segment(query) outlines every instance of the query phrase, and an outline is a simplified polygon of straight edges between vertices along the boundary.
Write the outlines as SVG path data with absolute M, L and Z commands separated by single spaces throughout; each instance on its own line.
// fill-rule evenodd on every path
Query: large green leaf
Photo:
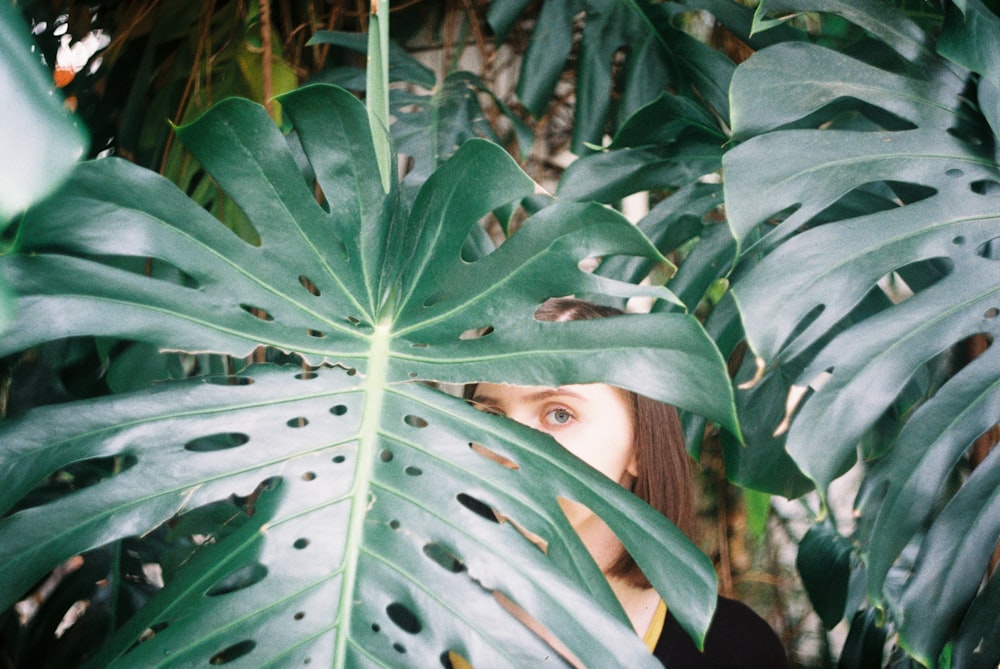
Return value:
M 364 107 L 343 90 L 317 85 L 281 98 L 316 181 L 304 177 L 288 144 L 259 105 L 230 99 L 178 133 L 205 168 L 241 209 L 258 232 L 259 246 L 242 240 L 160 177 L 114 159 L 83 164 L 62 194 L 25 217 L 15 254 L 0 259 L 0 272 L 20 293 L 20 321 L 2 343 L 7 352 L 52 338 L 88 333 L 135 338 L 166 348 L 245 355 L 261 344 L 297 353 L 322 369 L 252 368 L 226 386 L 195 381 L 92 403 L 40 409 L 4 426 L 0 465 L 4 487 L 0 578 L 5 606 L 26 592 L 39 576 L 65 558 L 120 537 L 139 535 L 230 497 L 235 529 L 223 527 L 166 579 L 165 588 L 106 644 L 97 666 L 118 657 L 123 666 L 168 666 L 241 657 L 255 666 L 306 660 L 334 666 L 427 666 L 452 649 L 479 666 L 524 666 L 548 650 L 498 604 L 498 594 L 522 607 L 590 663 L 644 666 L 652 662 L 556 505 L 558 495 L 578 499 L 608 520 L 688 632 L 702 636 L 711 617 L 715 588 L 712 566 L 672 525 L 544 437 L 504 419 L 484 416 L 446 394 L 411 382 L 417 379 L 456 382 L 489 380 L 542 385 L 604 381 L 671 402 L 737 431 L 723 359 L 692 316 L 666 313 L 567 323 L 538 322 L 532 314 L 547 297 L 577 293 L 671 298 L 664 288 L 636 286 L 581 271 L 578 262 L 591 256 L 660 256 L 644 237 L 616 213 L 599 206 L 560 202 L 536 213 L 498 250 L 472 263 L 462 259 L 461 247 L 479 218 L 498 206 L 530 194 L 534 185 L 495 144 L 471 141 L 426 182 L 408 213 L 395 190 L 382 191 Z M 125 471 L 39 507 L 23 503 L 37 483 L 77 462 L 115 455 Z M 123 269 L 119 259 L 138 255 L 178 269 L 178 282 Z
M 995 464 L 988 459 L 965 481 L 957 478 L 970 445 L 996 422 L 1000 398 L 995 387 L 1000 368 L 994 347 L 975 358 L 948 365 L 966 341 L 979 336 L 992 343 L 997 335 L 1000 280 L 995 240 L 1000 236 L 1000 169 L 994 151 L 990 86 L 974 87 L 986 81 L 933 52 L 933 40 L 890 3 L 769 1 L 760 4 L 757 27 L 766 27 L 769 12 L 830 11 L 857 23 L 870 38 L 855 45 L 850 56 L 808 44 L 783 44 L 760 51 L 737 69 L 732 85 L 734 136 L 746 140 L 724 156 L 726 201 L 731 225 L 745 252 L 732 287 L 758 367 L 759 384 L 792 378 L 785 421 L 771 428 L 785 432 L 788 453 L 821 491 L 862 458 L 876 461 L 867 474 L 857 504 L 861 521 L 855 539 L 864 562 L 869 600 L 886 610 L 902 645 L 919 661 L 933 667 L 950 638 L 974 639 L 978 625 L 965 615 L 975 601 L 978 615 L 996 619 L 996 599 L 977 594 L 1000 529 L 995 525 Z M 948 47 L 984 71 L 991 69 L 958 45 L 964 35 L 980 36 L 986 10 L 976 5 L 975 20 L 948 28 Z

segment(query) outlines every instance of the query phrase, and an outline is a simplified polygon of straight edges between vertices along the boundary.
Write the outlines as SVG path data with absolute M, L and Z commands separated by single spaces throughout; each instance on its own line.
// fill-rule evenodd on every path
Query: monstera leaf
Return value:
M 664 91 L 625 119 L 607 149 L 580 157 L 563 173 L 558 192 L 561 198 L 611 203 L 635 192 L 650 190 L 663 197 L 637 224 L 664 255 L 683 259 L 670 286 L 689 310 L 714 306 L 727 287 L 727 278 L 737 257 L 737 245 L 725 218 L 721 186 L 717 177 L 729 140 L 728 119 L 700 95 L 682 95 Z M 746 444 L 728 434 L 721 436 L 728 480 L 748 488 L 795 497 L 813 488 L 783 448 L 783 438 L 772 436 L 775 413 L 780 421 L 788 379 L 775 377 L 752 393 L 740 393 L 737 406 Z M 766 44 L 770 37 L 797 40 L 802 36 L 791 29 L 764 33 L 765 37 L 749 35 L 753 15 L 747 8 L 723 1 L 692 0 L 653 7 L 639 3 L 650 23 L 644 25 L 662 44 L 677 45 L 669 17 L 683 10 L 708 10 L 749 44 Z M 738 314 L 729 296 L 707 316 L 706 326 L 724 355 L 730 356 L 741 344 L 743 337 Z M 604 260 L 596 272 L 639 282 L 655 268 L 654 260 L 637 258 L 612 258 Z M 689 453 L 699 458 L 704 435 L 704 419 L 688 415 L 685 420 Z M 728 66 L 716 69 L 716 86 L 727 87 L 734 65 L 723 57 Z M 754 366 L 751 358 L 738 373 L 741 380 L 753 376 Z M 658 308 L 677 309 L 665 301 Z M 723 56 L 713 51 L 712 60 Z
M 553 652 L 510 613 L 522 610 L 593 666 L 655 665 L 558 507 L 559 496 L 580 500 L 609 522 L 683 625 L 697 639 L 705 633 L 716 598 L 711 563 L 658 514 L 538 433 L 472 407 L 418 380 L 460 383 L 488 380 L 540 385 L 603 381 L 696 411 L 737 433 L 727 377 L 719 353 L 692 316 L 666 313 L 566 323 L 537 322 L 533 312 L 548 297 L 572 294 L 674 298 L 663 288 L 637 286 L 582 271 L 578 263 L 593 256 L 662 256 L 617 213 L 595 204 L 557 203 L 541 210 L 496 251 L 472 262 L 462 257 L 463 243 L 482 216 L 532 193 L 534 185 L 498 146 L 472 140 L 429 178 L 408 212 L 395 186 L 383 190 L 365 108 L 346 91 L 325 85 L 301 89 L 280 99 L 311 168 L 306 173 L 262 106 L 230 99 L 179 132 L 181 139 L 256 228 L 258 244 L 244 241 L 159 176 L 114 159 L 82 164 L 62 193 L 25 217 L 14 254 L 0 258 L 0 273 L 18 292 L 20 319 L 2 343 L 7 352 L 59 337 L 96 333 L 147 341 L 163 349 L 246 355 L 261 344 L 302 356 L 305 367 L 253 366 L 236 375 L 166 383 L 133 394 L 37 409 L 1 426 L 0 600 L 7 608 L 60 561 L 121 538 L 183 534 L 185 551 L 159 563 L 165 586 L 103 645 L 91 666 L 161 666 L 237 662 L 242 666 L 433 666 L 449 650 L 480 666 L 532 666 Z M 34 494 L 40 484 L 86 463 L 112 465 L 89 485 L 55 497 Z
M 734 135 L 744 142 L 725 155 L 726 199 L 731 225 L 747 256 L 762 260 L 735 275 L 733 289 L 763 381 L 794 369 L 794 385 L 788 399 L 787 450 L 821 492 L 861 458 L 878 461 L 869 471 L 858 503 L 860 547 L 864 556 L 869 599 L 888 608 L 905 648 L 922 663 L 932 667 L 947 644 L 990 650 L 968 666 L 995 666 L 996 648 L 966 611 L 997 620 L 996 586 L 981 586 L 1000 531 L 1000 452 L 996 448 L 955 491 L 955 477 L 971 444 L 998 421 L 998 352 L 992 345 L 979 357 L 947 367 L 959 344 L 977 338 L 992 343 L 998 333 L 1000 171 L 995 152 L 993 83 L 996 63 L 972 72 L 934 53 L 931 38 L 888 2 L 761 2 L 760 21 L 771 12 L 830 10 L 858 24 L 873 38 L 849 56 L 808 44 L 781 44 L 759 52 L 738 68 L 732 86 Z M 996 15 L 976 2 L 948 8 L 948 48 L 970 64 L 984 63 L 974 45 L 983 25 L 1000 25 Z

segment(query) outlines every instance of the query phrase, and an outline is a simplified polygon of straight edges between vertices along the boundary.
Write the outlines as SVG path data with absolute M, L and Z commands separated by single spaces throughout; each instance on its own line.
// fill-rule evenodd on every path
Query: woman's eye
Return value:
M 566 409 L 562 408 L 558 408 L 549 411 L 545 417 L 550 424 L 562 425 L 568 423 L 572 418 L 572 414 Z

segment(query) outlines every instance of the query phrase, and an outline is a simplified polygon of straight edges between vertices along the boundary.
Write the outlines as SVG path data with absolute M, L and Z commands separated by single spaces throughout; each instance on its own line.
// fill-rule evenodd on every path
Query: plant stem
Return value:
M 389 39 L 389 0 L 372 0 L 369 25 L 368 55 L 366 73 L 367 88 L 366 103 L 376 156 L 384 192 L 389 192 L 391 185 L 391 150 L 388 133 L 389 117 L 388 86 L 389 82 L 388 67 Z

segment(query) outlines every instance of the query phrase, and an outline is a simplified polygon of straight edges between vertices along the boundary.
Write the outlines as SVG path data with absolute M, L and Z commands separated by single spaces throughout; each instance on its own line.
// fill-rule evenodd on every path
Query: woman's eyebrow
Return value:
M 524 396 L 520 399 L 531 402 L 549 399 L 553 397 L 567 396 L 577 399 L 586 399 L 580 394 L 566 388 L 555 388 L 553 389 L 543 389 L 533 393 Z M 497 398 L 487 395 L 478 393 L 472 397 L 472 401 L 480 404 L 489 405 L 497 405 L 500 403 Z
M 557 388 L 553 389 L 544 389 L 526 396 L 529 401 L 536 401 L 548 399 L 555 397 L 567 396 L 577 399 L 585 399 L 581 394 L 565 388 Z

